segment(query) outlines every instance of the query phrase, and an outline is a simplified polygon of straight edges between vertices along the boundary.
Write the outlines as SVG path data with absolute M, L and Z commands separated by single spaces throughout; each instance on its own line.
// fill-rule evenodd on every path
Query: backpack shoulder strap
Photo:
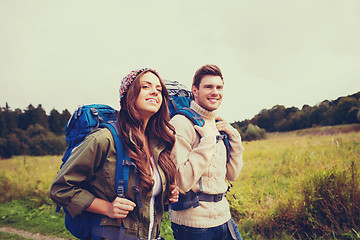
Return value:
M 179 110 L 173 115 L 175 115 L 179 114 L 184 116 L 188 118 L 193 124 L 202 127 L 205 123 L 204 119 L 195 111 L 192 109 L 187 107 Z M 222 131 L 221 131 L 219 136 L 217 139 L 217 141 L 221 139 L 223 140 L 226 148 L 227 156 L 227 162 L 229 162 L 230 156 L 230 151 L 231 147 L 229 141 L 228 134 Z
M 225 137 L 223 141 L 224 141 L 226 149 L 227 157 L 227 162 L 231 161 L 230 160 L 230 154 L 231 146 L 229 140 L 228 134 L 224 133 L 226 137 Z
M 177 203 L 171 203 L 171 207 L 174 211 L 178 211 L 190 208 L 191 207 L 195 207 L 199 206 L 199 201 L 208 201 L 210 202 L 215 201 L 215 202 L 220 200 L 224 197 L 226 193 L 217 194 L 213 195 L 205 194 L 203 193 L 202 182 L 202 176 L 199 179 L 199 185 L 200 191 L 197 193 L 192 192 L 191 190 L 185 193 L 185 195 L 181 195 Z M 205 123 L 204 119 L 195 111 L 189 107 L 185 107 L 175 112 L 174 116 L 178 114 L 182 115 L 186 117 L 195 125 L 202 127 Z M 229 162 L 230 156 L 230 145 L 229 141 L 228 136 L 225 132 L 221 131 L 219 136 L 217 136 L 217 143 L 221 139 L 223 140 L 226 148 L 227 162 Z M 228 189 L 229 190 L 230 186 Z
M 220 131 L 220 135 L 217 135 L 216 138 L 217 142 L 221 140 L 223 140 L 224 144 L 226 148 L 227 163 L 228 161 L 229 163 L 230 158 L 230 154 L 231 146 L 229 141 L 229 137 L 227 133 L 223 131 Z
M 115 189 L 119 197 L 125 197 L 126 190 L 127 190 L 129 175 L 130 167 L 126 164 L 123 163 L 126 161 L 131 161 L 130 157 L 128 155 L 124 149 L 122 141 L 119 135 L 117 124 L 116 122 L 110 122 L 106 123 L 102 124 L 109 129 L 113 136 L 116 148 L 117 160 L 116 174 Z
M 205 122 L 201 115 L 197 113 L 197 112 L 190 108 L 186 107 L 187 108 L 183 108 L 177 111 L 174 115 L 178 115 L 176 114 L 182 115 L 186 117 L 195 125 L 197 125 L 201 127 L 204 126 Z

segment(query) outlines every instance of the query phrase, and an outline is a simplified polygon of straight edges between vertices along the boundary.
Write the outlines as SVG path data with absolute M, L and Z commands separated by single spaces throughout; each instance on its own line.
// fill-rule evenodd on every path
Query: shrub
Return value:
M 33 124 L 35 125 L 30 125 L 26 131 L 19 129 L 14 129 L 13 133 L 9 134 L 6 138 L 0 138 L 0 157 L 10 158 L 14 155 L 31 155 L 35 156 L 46 155 L 62 155 L 66 148 L 66 141 L 64 135 L 59 136 L 50 131 L 46 129 L 42 126 L 38 124 Z
M 244 139 L 242 140 L 248 141 L 264 139 L 266 136 L 266 132 L 265 130 L 258 127 L 257 125 L 249 124 L 247 127 L 247 128 L 242 137 Z

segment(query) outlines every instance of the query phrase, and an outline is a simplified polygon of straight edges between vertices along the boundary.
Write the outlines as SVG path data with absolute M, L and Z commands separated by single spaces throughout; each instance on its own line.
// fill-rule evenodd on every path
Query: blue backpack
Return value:
M 96 129 L 105 127 L 109 129 L 114 139 L 116 147 L 117 159 L 116 176 L 115 189 L 119 197 L 124 197 L 127 189 L 130 167 L 133 165 L 123 146 L 121 138 L 119 137 L 117 123 L 117 111 L 106 105 L 94 104 L 79 107 L 73 114 L 69 120 L 65 128 L 65 133 L 68 144 L 62 159 L 63 162 L 61 167 L 64 165 L 70 156 L 74 148 L 81 144 L 85 138 Z M 65 218 L 65 225 L 71 234 L 80 239 L 96 239 L 100 237 L 92 235 L 93 227 L 97 226 L 97 232 L 103 232 L 105 228 L 99 231 L 102 215 L 85 211 L 73 218 L 64 206 Z M 142 207 L 140 195 L 138 191 L 138 197 L 135 192 L 137 206 Z
M 182 115 L 186 117 L 195 125 L 202 127 L 205 123 L 203 118 L 196 112 L 190 108 L 190 104 L 192 97 L 192 92 L 188 90 L 185 86 L 181 84 L 176 81 L 165 80 L 165 84 L 169 93 L 170 99 L 168 106 L 169 112 L 171 118 L 178 114 Z M 216 202 L 220 201 L 224 197 L 226 193 L 216 194 L 206 194 L 202 192 L 202 179 L 200 176 L 199 182 L 200 192 L 195 193 L 191 190 L 184 195 L 179 195 L 179 202 L 171 204 L 171 210 L 178 211 L 199 206 L 199 201 Z M 227 163 L 230 158 L 230 145 L 229 141 L 228 136 L 225 132 L 221 131 L 217 138 L 217 143 L 219 140 L 223 140 L 226 148 L 227 158 Z M 229 185 L 228 192 L 232 185 L 229 181 L 230 187 Z

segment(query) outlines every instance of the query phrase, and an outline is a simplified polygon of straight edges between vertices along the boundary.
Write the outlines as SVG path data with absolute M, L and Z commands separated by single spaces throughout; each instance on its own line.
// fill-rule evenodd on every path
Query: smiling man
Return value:
M 176 240 L 190 239 L 199 240 L 204 239 L 208 240 L 229 239 L 242 239 L 234 222 L 232 221 L 228 202 L 225 196 L 228 188 L 226 180 L 236 180 L 242 168 L 243 162 L 242 157 L 243 149 L 239 132 L 228 123 L 216 115 L 216 111 L 221 104 L 223 97 L 224 80 L 220 69 L 214 65 L 205 65 L 196 71 L 193 81 L 192 91 L 193 97 L 190 107 L 203 118 L 205 123 L 203 127 L 194 126 L 192 122 L 183 115 L 175 115 L 170 122 L 176 129 L 176 142 L 173 149 L 174 161 L 177 168 L 177 185 L 186 194 L 180 195 L 180 205 L 172 207 L 171 216 L 173 233 Z M 230 148 L 227 153 L 225 141 L 220 140 L 220 132 L 225 132 L 230 144 Z

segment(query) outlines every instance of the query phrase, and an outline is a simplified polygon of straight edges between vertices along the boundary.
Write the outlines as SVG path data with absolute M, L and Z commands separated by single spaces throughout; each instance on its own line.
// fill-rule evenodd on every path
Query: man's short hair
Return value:
M 223 77 L 220 69 L 218 66 L 210 64 L 207 64 L 198 69 L 195 74 L 193 79 L 193 83 L 192 85 L 199 89 L 199 86 L 203 77 L 207 75 L 218 76 L 220 76 L 223 81 Z

